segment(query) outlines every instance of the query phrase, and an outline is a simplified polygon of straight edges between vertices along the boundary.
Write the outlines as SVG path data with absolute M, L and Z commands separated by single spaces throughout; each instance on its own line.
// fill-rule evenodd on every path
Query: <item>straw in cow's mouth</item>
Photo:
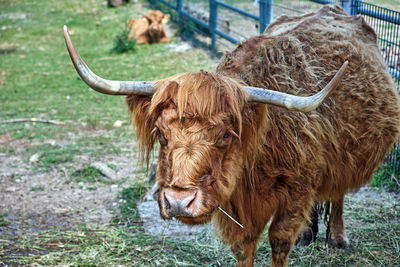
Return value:
M 242 225 L 237 221 L 230 215 L 220 207 L 218 205 L 218 209 L 222 212 L 229 218 L 242 228 L 244 228 L 243 225 Z

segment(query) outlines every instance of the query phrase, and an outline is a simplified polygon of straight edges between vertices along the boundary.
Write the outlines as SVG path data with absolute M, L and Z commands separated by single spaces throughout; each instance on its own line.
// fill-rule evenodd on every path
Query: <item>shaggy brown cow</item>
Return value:
M 163 24 L 168 23 L 170 16 L 169 14 L 164 14 L 158 10 L 149 10 L 148 14 L 140 19 L 141 20 L 133 19 L 129 20 L 128 27 L 131 29 L 128 35 L 128 38 L 135 38 L 138 45 L 139 44 L 164 43 L 170 42 L 167 35 Z
M 215 73 L 202 72 L 182 74 L 155 82 L 124 82 L 104 80 L 91 72 L 79 56 L 65 29 L 67 45 L 77 70 L 85 82 L 94 89 L 107 94 L 126 94 L 142 150 L 148 158 L 155 142 L 160 142 L 157 180 L 160 188 L 159 197 L 160 215 L 166 219 L 176 217 L 185 223 L 193 225 L 213 221 L 222 240 L 229 244 L 238 261 L 238 266 L 252 266 L 257 241 L 270 218 L 269 237 L 272 254 L 271 266 L 285 266 L 292 246 L 300 231 L 307 225 L 313 205 L 318 201 L 332 201 L 329 238 L 334 246 L 347 245 L 347 240 L 342 219 L 343 199 L 345 194 L 369 182 L 372 174 L 394 142 L 399 132 L 400 117 L 399 98 L 376 43 L 376 35 L 361 17 L 349 17 L 340 6 L 325 6 L 319 12 L 297 17 L 281 17 L 269 26 L 263 35 L 252 38 L 239 45 L 233 52 L 227 54 Z M 321 92 L 316 94 L 331 78 L 347 59 L 349 63 L 344 75 L 345 64 L 329 84 Z M 240 227 L 221 212 L 219 206 L 244 226 Z M 319 105 L 324 97 L 331 92 L 331 96 Z M 341 78 L 341 84 L 333 91 Z

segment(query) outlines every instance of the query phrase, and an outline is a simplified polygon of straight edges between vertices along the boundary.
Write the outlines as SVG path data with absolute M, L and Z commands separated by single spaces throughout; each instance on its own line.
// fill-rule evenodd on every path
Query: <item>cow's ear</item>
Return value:
M 169 19 L 170 19 L 170 15 L 169 14 L 165 14 L 162 19 L 162 23 L 164 24 L 168 23 Z
M 141 157 L 148 162 L 149 157 L 155 141 L 155 136 L 151 133 L 155 126 L 155 119 L 150 115 L 149 110 L 151 103 L 151 97 L 145 96 L 130 95 L 125 99 L 131 114 L 131 120 L 133 124 L 136 131 L 136 135 L 139 142 L 140 150 Z
M 148 16 L 144 16 L 141 18 L 147 20 L 147 21 L 150 25 L 152 23 L 152 19 Z

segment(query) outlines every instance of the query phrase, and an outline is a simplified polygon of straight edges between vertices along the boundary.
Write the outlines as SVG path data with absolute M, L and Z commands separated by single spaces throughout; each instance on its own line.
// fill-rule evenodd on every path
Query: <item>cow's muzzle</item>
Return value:
M 197 209 L 196 209 L 198 198 L 198 190 L 177 190 L 168 188 L 162 191 L 160 197 L 161 206 L 163 215 L 168 218 L 177 217 L 194 217 Z

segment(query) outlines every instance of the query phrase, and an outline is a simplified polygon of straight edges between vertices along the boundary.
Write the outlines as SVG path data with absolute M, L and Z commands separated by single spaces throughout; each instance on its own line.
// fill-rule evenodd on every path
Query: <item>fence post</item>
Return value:
M 351 0 L 354 2 L 353 5 L 353 12 L 354 14 L 352 15 L 356 15 L 359 14 L 359 10 L 362 6 L 363 2 L 363 0 Z
M 352 16 L 357 14 L 357 4 L 358 0 L 342 0 L 342 6 L 348 14 Z
M 178 14 L 178 23 L 180 23 L 182 18 L 183 1 L 184 0 L 177 0 L 176 7 L 177 9 L 176 10 Z
M 267 26 L 268 25 L 272 22 L 273 16 L 273 0 L 259 0 L 259 23 L 260 29 L 259 27 L 260 33 L 261 34 L 262 34 Z
M 209 0 L 210 9 L 209 18 L 209 30 L 211 34 L 211 50 L 215 50 L 216 46 L 216 32 L 218 24 L 218 5 L 216 1 L 217 0 Z

